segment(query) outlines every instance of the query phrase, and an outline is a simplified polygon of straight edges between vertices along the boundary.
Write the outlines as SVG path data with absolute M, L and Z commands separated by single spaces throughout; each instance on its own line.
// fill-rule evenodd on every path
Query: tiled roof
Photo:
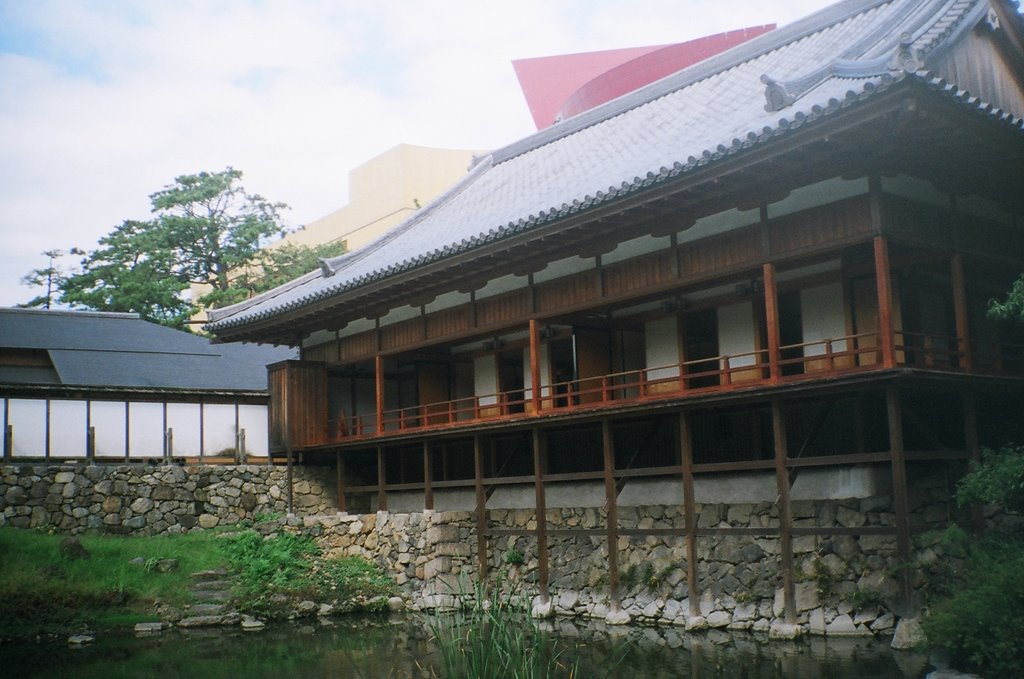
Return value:
M 212 344 L 208 339 L 141 320 L 136 314 L 17 309 L 0 309 L 0 355 L 6 350 L 40 350 L 48 352 L 53 368 L 8 366 L 0 367 L 0 385 L 18 386 L 41 385 L 107 389 L 202 391 L 267 391 L 265 365 L 295 356 L 292 350 L 262 346 L 234 344 Z
M 758 38 L 494 152 L 448 192 L 378 240 L 360 250 L 327 262 L 324 271 L 316 271 L 239 305 L 211 312 L 208 329 L 217 332 L 272 318 L 386 278 L 598 206 L 703 168 L 862 101 L 902 80 L 913 80 L 962 99 L 966 94 L 925 74 L 927 59 L 984 18 L 989 4 L 980 0 L 848 0 Z M 776 107 L 765 103 L 773 86 L 789 98 Z M 1006 122 L 1021 127 L 1021 120 L 995 112 Z M 969 102 L 984 109 L 984 102 Z

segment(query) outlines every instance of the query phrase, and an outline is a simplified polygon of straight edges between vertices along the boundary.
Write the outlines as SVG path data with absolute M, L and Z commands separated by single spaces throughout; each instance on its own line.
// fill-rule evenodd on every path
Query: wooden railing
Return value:
M 652 367 L 541 385 L 536 407 L 530 389 L 485 394 L 382 411 L 380 428 L 373 414 L 329 419 L 327 441 L 332 441 L 505 419 L 514 419 L 579 409 L 595 408 L 770 384 L 772 380 L 769 351 L 761 350 L 685 361 L 679 364 Z M 863 333 L 780 346 L 778 383 L 785 383 L 882 368 L 883 362 L 880 333 Z M 897 364 L 928 369 L 963 371 L 968 359 L 965 343 L 956 337 L 897 331 L 894 345 Z M 972 371 L 1024 375 L 1024 345 L 988 345 L 973 343 L 971 347 Z

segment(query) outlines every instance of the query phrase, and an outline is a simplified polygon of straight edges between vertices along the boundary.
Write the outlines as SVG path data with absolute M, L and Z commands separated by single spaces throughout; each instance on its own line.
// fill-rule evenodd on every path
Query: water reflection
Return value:
M 419 618 L 366 617 L 340 620 L 328 625 L 279 625 L 258 632 L 224 631 L 171 631 L 152 638 L 110 633 L 99 634 L 94 645 L 74 650 L 63 644 L 18 643 L 0 646 L 0 667 L 5 678 L 135 679 L 139 677 L 226 679 L 268 679 L 282 677 L 349 679 L 432 677 L 436 671 L 430 635 Z M 875 679 L 923 678 L 927 665 L 924 656 L 892 653 L 884 643 L 871 640 L 849 639 L 765 643 L 755 636 L 714 631 L 692 635 L 675 628 L 608 627 L 600 623 L 578 623 L 561 619 L 546 626 L 563 643 L 565 660 L 578 662 L 580 677 L 608 677 L 612 679 L 651 679 L 688 677 L 692 679 L 791 679 L 871 677 Z

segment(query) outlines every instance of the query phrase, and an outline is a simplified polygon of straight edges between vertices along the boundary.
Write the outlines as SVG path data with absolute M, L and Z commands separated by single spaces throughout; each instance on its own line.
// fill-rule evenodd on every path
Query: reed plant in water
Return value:
M 478 583 L 472 596 L 462 591 L 455 595 L 456 606 L 451 612 L 439 612 L 431 619 L 430 628 L 438 654 L 441 676 L 445 679 L 465 678 L 482 679 L 545 679 L 556 677 L 574 678 L 578 676 L 576 664 L 567 660 L 564 653 L 551 636 L 543 632 L 538 621 L 531 616 L 530 598 L 514 590 L 503 590 L 500 583 L 488 590 Z

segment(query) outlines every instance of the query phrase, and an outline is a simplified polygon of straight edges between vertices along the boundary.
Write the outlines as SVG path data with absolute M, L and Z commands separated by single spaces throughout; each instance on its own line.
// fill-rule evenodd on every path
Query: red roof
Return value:
M 666 76 L 773 29 L 776 25 L 770 24 L 726 32 L 682 43 L 608 50 L 514 60 L 513 65 L 538 130 L 546 128 L 558 120 L 570 117 Z

